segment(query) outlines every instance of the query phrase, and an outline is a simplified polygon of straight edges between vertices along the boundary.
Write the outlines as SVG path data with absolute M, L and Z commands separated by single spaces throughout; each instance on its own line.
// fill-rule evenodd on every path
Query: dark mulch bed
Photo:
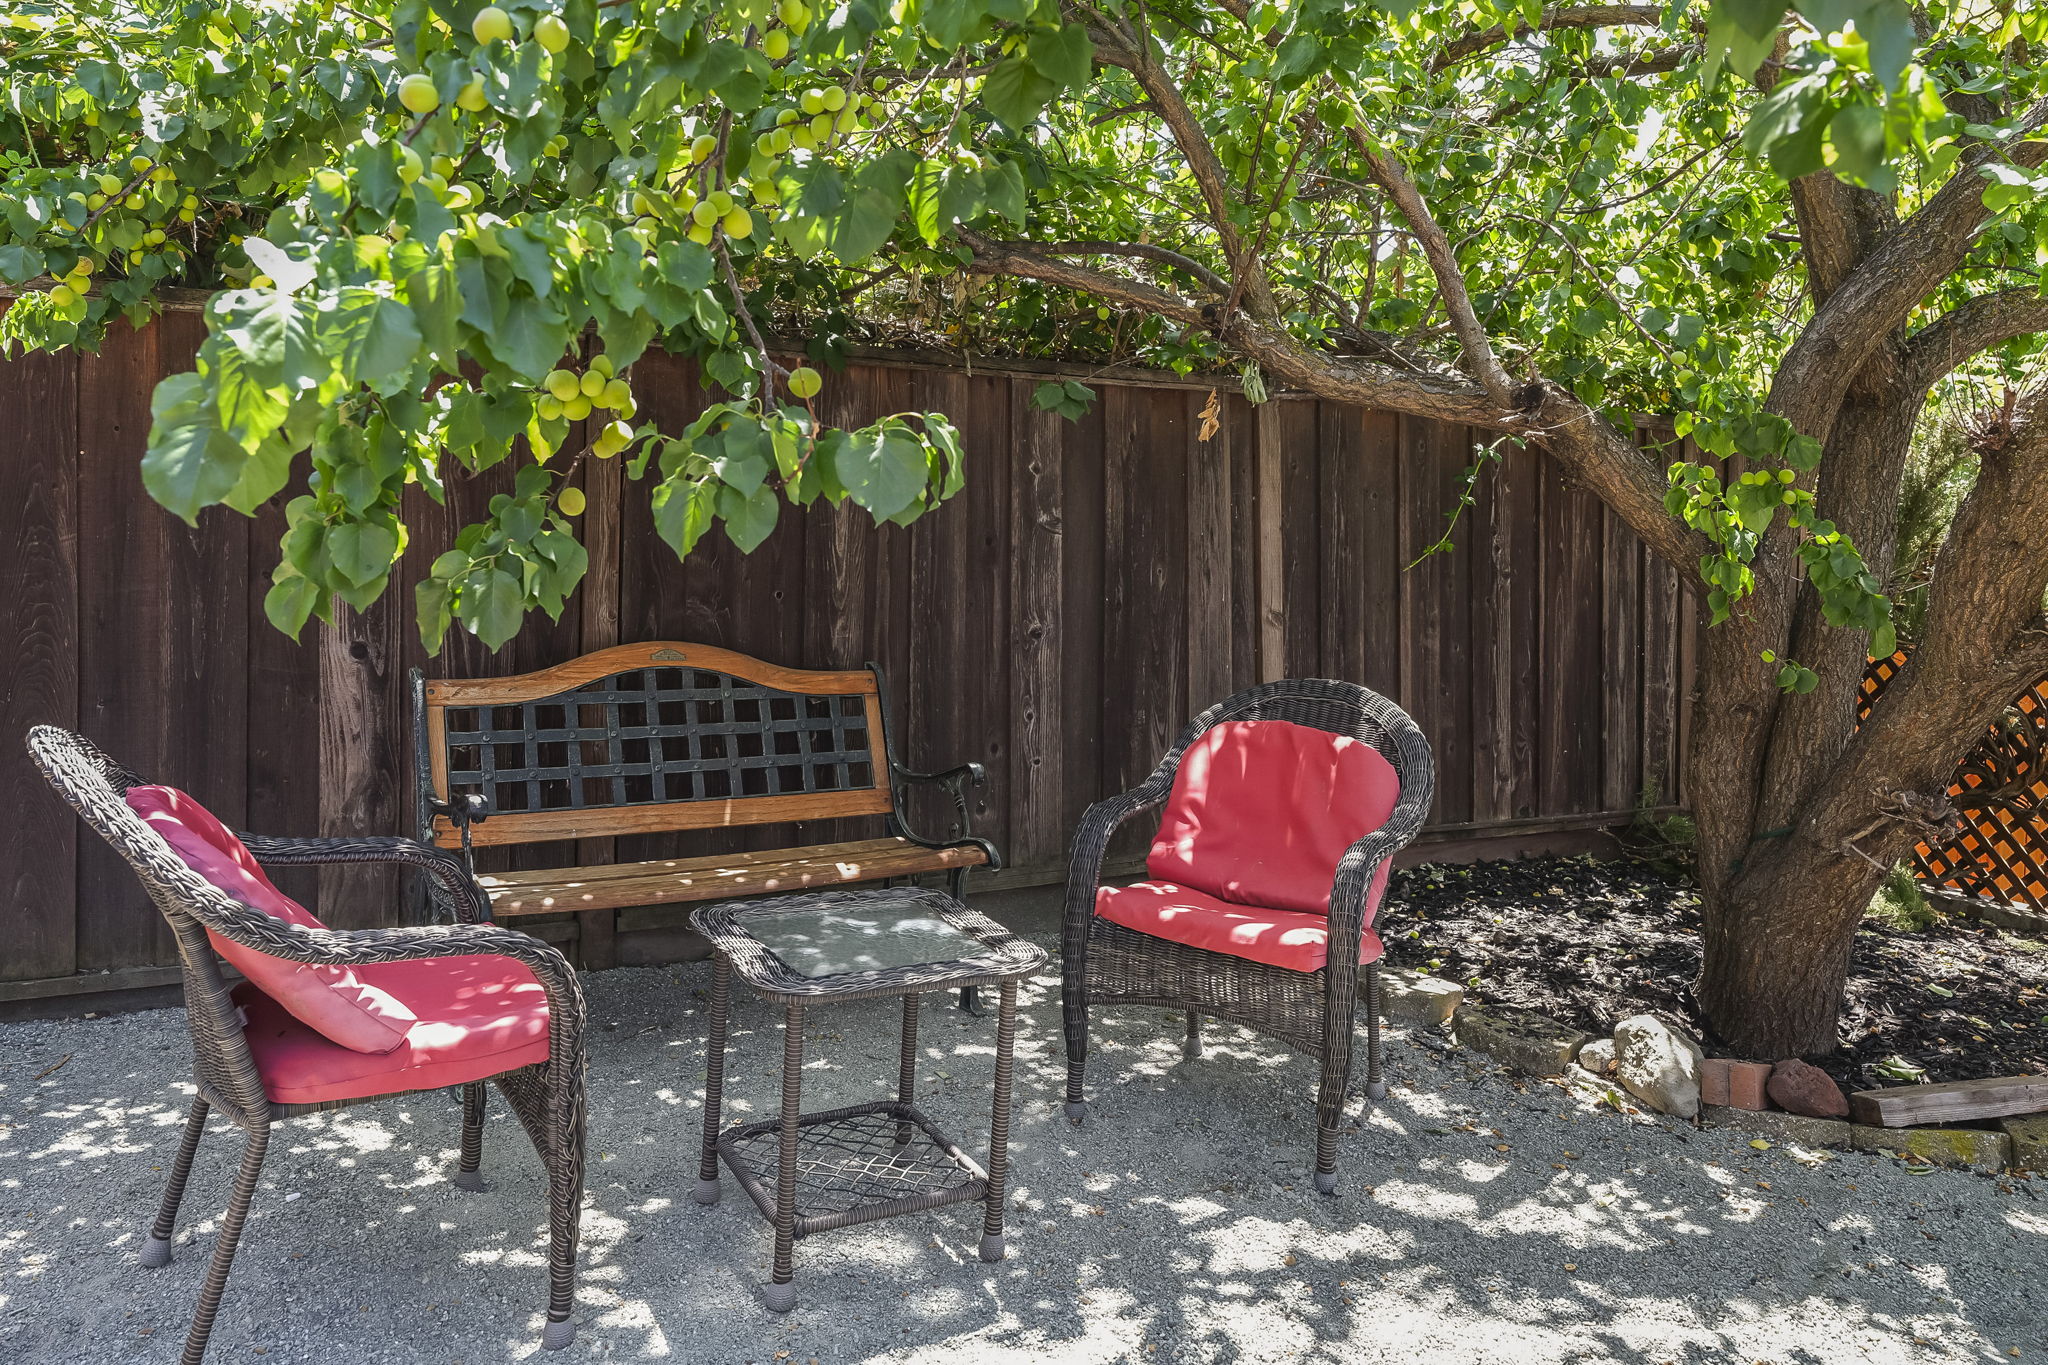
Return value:
M 1601 1034 L 1632 1013 L 1655 1013 L 1686 1025 L 1716 1050 L 1695 1009 L 1692 986 L 1700 962 L 1697 890 L 1688 882 L 1647 862 L 1547 858 L 1516 861 L 1423 865 L 1396 873 L 1382 925 L 1391 965 L 1428 971 L 1466 986 L 1469 998 L 1525 1008 Z M 1903 1057 L 1937 1081 L 2048 1072 L 2048 944 L 1996 931 L 1951 914 L 1929 929 L 1907 933 L 1867 919 L 1855 942 L 1842 1033 L 1846 1046 L 1821 1064 L 1851 1089 L 1901 1084 L 1912 1078 L 1879 1070 L 1888 1058 Z

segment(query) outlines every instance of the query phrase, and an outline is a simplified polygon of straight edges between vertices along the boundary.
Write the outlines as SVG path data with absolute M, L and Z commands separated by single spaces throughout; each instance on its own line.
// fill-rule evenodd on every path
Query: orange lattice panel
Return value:
M 1939 844 L 1921 843 L 1915 850 L 1916 871 L 1922 879 L 1967 894 L 2048 909 L 2048 771 L 2041 771 L 2040 755 L 2048 750 L 2048 678 L 2019 695 L 2009 712 L 1963 760 L 1948 791 L 1961 819 L 1953 837 Z M 1866 719 L 1873 703 L 1907 659 L 1903 651 L 1887 659 L 1872 660 L 1859 694 L 1858 720 Z

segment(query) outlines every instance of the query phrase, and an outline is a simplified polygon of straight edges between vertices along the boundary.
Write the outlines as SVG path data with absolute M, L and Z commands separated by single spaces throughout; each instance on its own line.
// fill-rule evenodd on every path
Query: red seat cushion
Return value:
M 1385 824 L 1399 798 L 1400 780 L 1392 765 L 1372 747 L 1355 739 L 1283 721 L 1232 721 L 1213 726 L 1189 746 L 1182 759 L 1146 865 L 1152 879 L 1203 892 L 1234 904 L 1326 915 L 1338 862 L 1354 842 Z M 1370 924 L 1385 884 L 1389 864 L 1382 863 L 1368 896 L 1364 922 Z
M 358 966 L 363 981 L 402 1002 L 416 1017 L 397 1049 L 376 1056 L 342 1047 L 314 1031 L 249 984 L 237 987 L 234 997 L 246 1014 L 245 1034 L 270 1099 L 283 1104 L 311 1104 L 451 1086 L 479 1080 L 546 1060 L 549 1054 L 549 1011 L 544 989 L 525 965 L 500 955 L 470 955 Z
M 1257 908 L 1229 902 L 1195 889 L 1149 880 L 1126 887 L 1103 887 L 1097 894 L 1096 914 L 1127 929 L 1202 949 L 1303 972 L 1319 970 L 1327 963 L 1327 917 L 1320 913 Z M 1362 931 L 1359 963 L 1375 963 L 1382 955 L 1382 945 L 1370 927 Z
M 208 931 L 215 950 L 240 973 L 309 1027 L 346 1049 L 373 1054 L 388 1053 L 403 1044 L 415 1017 L 401 1002 L 346 967 L 306 965 L 277 958 Z M 243 843 L 203 806 L 177 788 L 138 785 L 127 792 L 127 803 L 195 873 L 246 906 L 280 920 L 312 928 L 325 928 L 319 920 L 272 884 Z

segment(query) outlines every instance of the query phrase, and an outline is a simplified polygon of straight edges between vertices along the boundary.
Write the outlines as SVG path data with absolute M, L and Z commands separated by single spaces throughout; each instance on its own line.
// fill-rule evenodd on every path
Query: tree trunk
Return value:
M 1702 1013 L 1719 1040 L 1741 1056 L 1762 1061 L 1821 1056 L 1836 1050 L 1851 945 L 1863 911 L 1885 874 L 1879 867 L 1770 830 L 1750 846 L 1773 843 L 1756 870 L 1725 880 L 1717 893 L 1703 889 L 1702 969 L 1696 995 Z

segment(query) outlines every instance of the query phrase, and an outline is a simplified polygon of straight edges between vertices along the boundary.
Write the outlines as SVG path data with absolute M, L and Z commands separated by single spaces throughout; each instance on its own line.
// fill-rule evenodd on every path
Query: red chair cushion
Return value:
M 1212 726 L 1185 751 L 1145 866 L 1154 880 L 1202 891 L 1232 903 L 1326 915 L 1338 863 L 1351 844 L 1386 823 L 1399 797 L 1400 780 L 1392 765 L 1367 743 L 1284 721 L 1231 721 Z M 1386 879 L 1384 863 L 1368 898 L 1364 922 L 1370 924 Z
M 246 1014 L 245 1035 L 270 1099 L 285 1104 L 322 1103 L 452 1086 L 483 1079 L 546 1060 L 549 1054 L 549 1013 L 545 991 L 527 967 L 512 959 L 488 953 L 366 965 L 356 968 L 363 981 L 402 1002 L 417 1017 L 396 1049 L 376 1056 L 342 1047 L 312 1029 L 246 982 L 233 995 Z
M 290 963 L 208 931 L 216 952 L 252 983 L 304 1023 L 341 1047 L 368 1054 L 387 1054 L 402 1045 L 415 1018 L 402 1002 L 362 979 L 353 968 Z M 272 884 L 244 844 L 206 809 L 183 791 L 165 786 L 137 786 L 127 792 L 127 804 L 196 873 L 235 900 L 274 918 L 311 928 L 325 928 L 319 920 Z
M 1225 901 L 1201 891 L 1168 883 L 1147 881 L 1124 887 L 1103 887 L 1097 893 L 1096 914 L 1127 929 L 1206 950 L 1304 972 L 1320 970 L 1326 963 L 1328 931 L 1325 914 L 1265 909 Z M 1369 926 L 1362 931 L 1359 960 L 1361 964 L 1378 961 L 1384 949 Z

